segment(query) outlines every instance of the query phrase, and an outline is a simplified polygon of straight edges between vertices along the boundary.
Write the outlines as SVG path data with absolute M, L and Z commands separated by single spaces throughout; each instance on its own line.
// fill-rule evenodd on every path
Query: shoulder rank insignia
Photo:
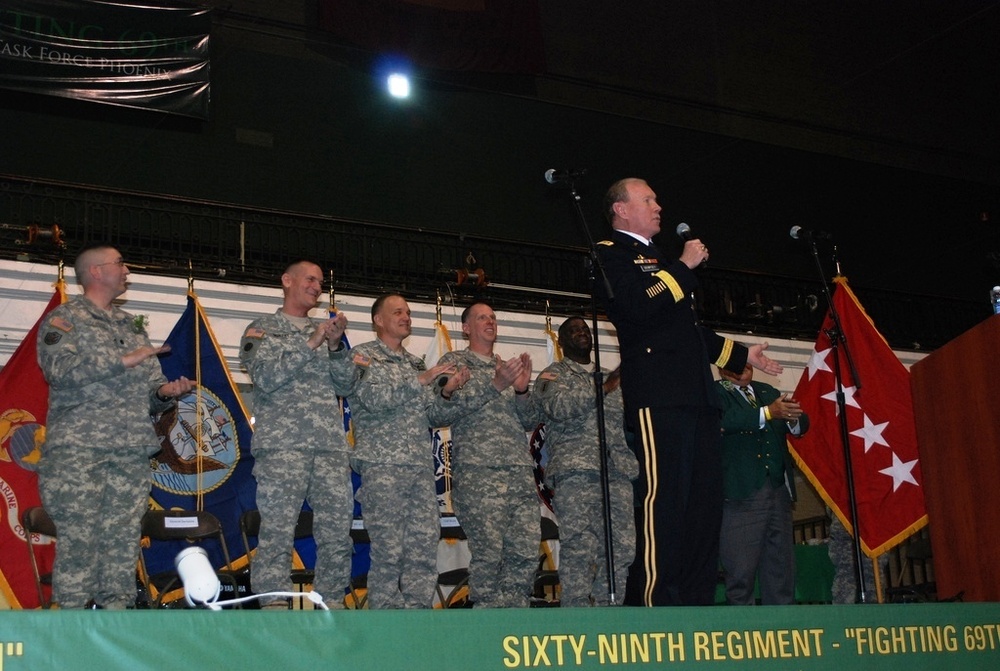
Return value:
M 613 246 L 614 242 L 610 240 L 602 240 L 597 243 L 597 244 L 607 246 Z

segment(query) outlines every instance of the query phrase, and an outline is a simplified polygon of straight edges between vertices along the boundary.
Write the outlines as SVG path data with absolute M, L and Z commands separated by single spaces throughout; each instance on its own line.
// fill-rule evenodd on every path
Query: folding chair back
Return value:
M 240 524 L 241 536 L 244 550 L 247 561 L 247 566 L 252 568 L 250 538 L 259 536 L 259 532 L 261 523 L 261 517 L 259 511 L 255 509 L 242 512 L 240 519 Z
M 302 510 L 299 514 L 294 531 L 294 540 L 299 540 L 313 536 L 313 512 L 310 510 Z M 307 585 L 312 585 L 315 579 L 315 570 L 304 567 L 291 569 L 290 577 L 296 591 L 305 593 Z M 300 608 L 304 608 L 305 604 L 305 599 L 297 599 Z
M 143 539 L 149 538 L 151 546 L 153 541 L 184 541 L 200 546 L 204 541 L 213 539 L 218 542 L 225 564 L 224 568 L 215 568 L 220 581 L 232 586 L 234 596 L 238 595 L 238 584 L 220 521 L 208 511 L 158 510 L 149 510 L 144 514 L 141 524 L 141 531 Z M 146 548 L 140 550 L 140 562 L 147 593 L 152 602 L 150 607 L 157 608 L 164 607 L 168 601 L 167 596 L 183 588 L 178 574 L 173 569 L 150 576 L 146 562 Z

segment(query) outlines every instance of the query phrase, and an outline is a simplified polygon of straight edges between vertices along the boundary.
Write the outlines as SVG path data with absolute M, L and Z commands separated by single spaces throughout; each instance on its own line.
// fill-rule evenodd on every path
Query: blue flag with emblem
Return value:
M 367 574 L 370 567 L 370 549 L 367 534 L 364 529 L 360 504 L 355 497 L 353 513 L 354 520 L 352 534 L 355 540 L 352 562 L 351 578 L 353 583 Z M 343 419 L 343 423 L 349 445 L 354 446 L 354 438 L 352 414 L 347 397 L 339 397 Z M 351 474 L 353 492 L 355 496 L 361 485 L 361 476 L 352 470 Z M 345 332 L 341 338 L 345 348 L 350 348 L 350 343 Z M 332 308 L 329 315 L 335 316 L 336 311 Z
M 236 569 L 247 565 L 240 527 L 240 516 L 245 511 L 255 509 L 256 484 L 252 475 L 253 459 L 251 452 L 252 426 L 241 396 L 230 375 L 220 348 L 196 294 L 189 289 L 186 309 L 165 341 L 172 349 L 160 358 L 162 371 L 170 381 L 183 376 L 198 383 L 192 391 L 179 398 L 176 408 L 154 418 L 154 424 L 162 449 L 151 458 L 152 477 L 151 508 L 205 510 L 218 517 L 225 533 L 226 544 Z M 146 554 L 147 566 L 151 574 L 172 569 L 174 557 L 184 544 L 157 542 Z M 225 562 L 220 548 L 206 545 L 213 565 L 220 568 Z

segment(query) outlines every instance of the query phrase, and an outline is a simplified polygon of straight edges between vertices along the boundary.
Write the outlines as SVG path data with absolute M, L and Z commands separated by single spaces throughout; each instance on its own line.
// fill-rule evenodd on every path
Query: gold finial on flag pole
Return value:
M 549 310 L 550 310 L 550 303 L 548 299 L 546 299 L 545 304 L 545 322 L 547 331 L 551 331 L 551 318 Z
M 194 280 L 193 275 L 193 266 L 192 261 L 189 257 L 188 264 L 188 292 L 193 291 L 193 284 Z
M 329 307 L 328 312 L 333 313 L 335 310 L 335 299 L 334 278 L 333 271 L 332 268 L 329 272 Z
M 436 290 L 436 304 L 435 308 L 436 320 L 436 324 L 442 324 L 442 302 L 440 290 Z
M 64 282 L 65 265 L 64 260 L 60 257 L 57 268 L 57 282 Z

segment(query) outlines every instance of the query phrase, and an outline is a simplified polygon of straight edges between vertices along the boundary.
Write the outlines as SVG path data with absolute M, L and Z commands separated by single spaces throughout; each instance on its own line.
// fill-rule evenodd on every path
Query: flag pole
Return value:
M 552 349 L 553 357 L 553 361 L 560 361 L 563 356 L 561 346 L 558 341 L 558 336 L 555 331 L 553 331 L 551 323 L 551 317 L 549 313 L 550 305 L 549 300 L 546 298 L 545 307 L 546 311 L 545 316 L 545 332 L 548 339 L 548 342 Z
M 849 438 L 850 434 L 848 424 L 843 379 L 840 363 L 840 350 L 843 349 L 850 374 L 856 390 L 861 390 L 862 383 L 849 348 L 847 340 L 822 267 L 816 240 L 811 238 L 810 245 L 830 312 L 833 327 L 824 331 L 830 342 L 833 356 L 835 385 L 835 394 L 841 441 L 844 459 L 853 547 L 853 560 L 856 584 L 856 603 L 869 603 L 865 582 L 865 572 L 861 547 L 856 494 Z M 836 266 L 836 278 L 841 278 L 839 262 L 834 245 L 833 256 Z
M 326 311 L 326 316 L 331 318 L 337 313 L 337 307 L 334 303 L 333 282 L 333 270 L 331 267 L 330 272 L 330 302 L 327 306 Z M 340 423 L 344 424 L 344 402 L 335 391 L 333 395 L 337 400 L 337 405 L 340 409 Z M 336 416 L 333 421 L 337 421 Z
M 448 442 L 442 441 L 441 455 L 443 466 L 443 471 L 444 491 L 450 495 L 452 488 L 452 482 L 451 451 L 448 446 Z M 440 289 L 436 289 L 435 310 L 435 338 L 434 342 L 437 342 L 444 328 L 443 322 L 442 301 Z
M 196 464 L 196 485 L 195 510 L 200 511 L 204 510 L 204 465 L 202 439 L 202 431 L 204 406 L 202 399 L 201 351 L 200 330 L 200 311 L 194 296 L 193 281 L 194 283 L 192 259 L 188 259 L 188 296 L 190 300 L 195 300 L 194 321 L 195 369 L 195 424 Z M 178 420 L 180 417 L 180 411 L 178 407 Z
M 330 306 L 327 312 L 331 317 L 337 312 L 337 308 L 334 302 L 333 279 L 333 272 L 331 269 L 330 274 Z
M 347 408 L 348 402 L 346 397 L 342 397 L 333 392 L 340 411 L 340 416 L 334 418 L 346 432 L 348 443 L 353 447 L 353 432 L 348 429 L 348 420 L 345 420 L 345 413 L 350 412 Z M 329 300 L 327 312 L 327 317 L 332 318 L 336 315 L 334 277 L 334 273 L 331 268 L 329 271 Z M 345 347 L 348 346 L 345 333 L 340 337 Z

